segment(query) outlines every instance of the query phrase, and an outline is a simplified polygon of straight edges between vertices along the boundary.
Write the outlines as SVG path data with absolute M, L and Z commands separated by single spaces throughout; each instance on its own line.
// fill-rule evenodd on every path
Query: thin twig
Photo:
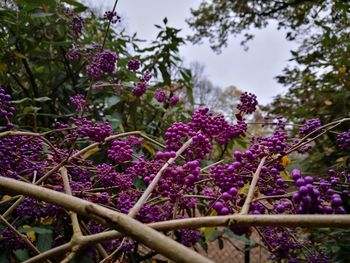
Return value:
M 79 223 L 78 217 L 76 212 L 70 211 L 69 210 L 69 214 L 71 219 L 73 231 L 73 234 L 71 238 L 72 240 L 81 238 L 82 236 L 82 232 Z M 62 167 L 60 170 L 60 174 L 61 174 L 65 191 L 68 195 L 72 196 L 72 191 L 70 185 L 68 176 L 68 172 L 66 168 Z M 67 263 L 71 261 L 75 256 L 81 246 L 78 244 L 72 247 L 71 251 L 67 257 L 60 262 L 62 263 Z
M 137 213 L 138 213 L 142 206 L 147 200 L 158 183 L 163 173 L 169 166 L 170 165 L 175 162 L 175 161 L 191 144 L 193 140 L 192 141 L 192 138 L 182 145 L 182 146 L 176 153 L 175 157 L 171 158 L 163 165 L 147 188 L 139 199 L 136 203 L 130 210 L 128 214 L 131 217 L 135 217 Z
M 246 199 L 244 203 L 241 211 L 240 214 L 245 215 L 243 214 L 248 214 L 250 206 L 251 203 L 254 195 L 255 189 L 255 187 L 258 181 L 261 169 L 265 162 L 266 158 L 267 157 L 263 157 L 260 162 L 253 176 Z
M 0 214 L 0 221 L 7 227 L 17 236 L 25 243 L 27 247 L 31 249 L 35 254 L 39 254 L 41 253 L 37 248 L 37 247 L 32 244 L 32 243 L 26 235 L 22 234 L 14 227 L 2 216 Z

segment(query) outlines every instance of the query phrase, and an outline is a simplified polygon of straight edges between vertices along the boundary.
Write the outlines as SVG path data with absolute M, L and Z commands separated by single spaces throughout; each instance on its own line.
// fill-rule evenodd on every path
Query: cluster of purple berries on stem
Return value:
M 12 118 L 15 112 L 15 108 L 11 105 L 11 96 L 5 92 L 4 88 L 0 86 L 0 118 L 3 117 Z
M 237 108 L 240 112 L 244 113 L 249 114 L 253 113 L 255 111 L 258 104 L 257 100 L 256 95 L 246 92 L 240 96 L 240 102 L 237 106 Z

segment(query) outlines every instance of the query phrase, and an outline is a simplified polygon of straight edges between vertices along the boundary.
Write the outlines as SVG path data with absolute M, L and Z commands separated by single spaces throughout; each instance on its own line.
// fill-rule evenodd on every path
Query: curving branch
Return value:
M 350 228 L 350 215 L 243 215 L 237 214 L 226 216 L 215 216 L 180 219 L 153 223 L 145 225 L 126 215 L 72 196 L 31 184 L 0 176 L 0 189 L 19 194 L 30 196 L 46 202 L 58 205 L 65 209 L 70 210 L 87 217 L 98 221 L 105 225 L 112 227 L 122 232 L 112 230 L 88 236 L 83 236 L 79 239 L 55 248 L 30 259 L 25 263 L 39 262 L 55 255 L 58 255 L 67 251 L 77 244 L 86 245 L 123 237 L 125 235 L 130 236 L 162 254 L 173 260 L 173 256 L 177 258 L 178 262 L 211 262 L 196 253 L 159 233 L 149 228 L 153 228 L 159 231 L 170 231 L 175 229 L 226 226 L 232 227 L 253 226 L 273 226 L 296 227 L 329 227 Z M 185 253 L 182 255 L 175 255 L 173 254 Z
M 56 204 L 66 209 L 98 221 L 104 225 L 114 228 L 140 242 L 152 249 L 162 254 L 166 257 L 176 262 L 208 263 L 212 263 L 212 261 L 199 254 L 151 228 L 126 215 L 92 203 L 63 193 L 54 191 L 49 189 L 0 176 L 0 189 L 33 197 L 46 202 Z

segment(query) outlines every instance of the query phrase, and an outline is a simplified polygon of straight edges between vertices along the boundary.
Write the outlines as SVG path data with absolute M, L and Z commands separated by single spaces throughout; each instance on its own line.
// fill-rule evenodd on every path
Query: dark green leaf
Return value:
M 32 17 L 38 18 L 42 18 L 54 15 L 53 13 L 46 13 L 42 12 L 39 12 L 31 14 Z
M 52 230 L 51 233 L 39 234 L 37 238 L 37 246 L 39 250 L 39 251 L 43 252 L 49 250 L 51 248 L 53 237 Z
M 211 232 L 208 238 L 208 241 L 213 241 L 215 240 L 222 235 L 221 231 L 220 231 L 217 229 L 215 229 L 215 230 Z
M 51 98 L 47 97 L 40 97 L 38 98 L 34 98 L 35 101 L 40 102 L 46 102 L 51 100 Z
M 47 227 L 31 227 L 25 228 L 22 227 L 18 228 L 18 230 L 20 233 L 25 233 L 33 231 L 39 234 L 50 234 L 52 233 L 52 229 L 51 229 Z
M 0 263 L 9 263 L 9 261 L 7 257 L 7 254 L 5 250 L 2 250 L 0 253 Z
M 27 249 L 17 249 L 19 250 L 14 250 L 13 252 L 20 262 L 22 262 L 30 258 L 29 253 Z
M 147 187 L 144 183 L 142 179 L 142 177 L 138 176 L 135 178 L 134 185 L 137 189 L 145 190 Z

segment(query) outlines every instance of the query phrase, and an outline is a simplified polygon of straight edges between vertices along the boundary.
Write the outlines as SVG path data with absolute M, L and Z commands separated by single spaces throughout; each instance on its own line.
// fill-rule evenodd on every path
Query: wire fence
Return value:
M 263 246 L 259 245 L 261 242 L 260 237 L 257 232 L 253 232 L 250 237 L 250 245 L 257 244 L 255 247 L 248 250 L 247 245 L 242 241 L 237 240 L 233 238 L 227 239 L 224 240 L 224 245 L 222 249 L 220 249 L 218 241 L 213 241 L 208 244 L 208 255 L 204 251 L 200 253 L 205 255 L 212 260 L 217 263 L 238 263 L 242 262 L 247 263 L 260 263 L 268 261 L 269 253 Z

